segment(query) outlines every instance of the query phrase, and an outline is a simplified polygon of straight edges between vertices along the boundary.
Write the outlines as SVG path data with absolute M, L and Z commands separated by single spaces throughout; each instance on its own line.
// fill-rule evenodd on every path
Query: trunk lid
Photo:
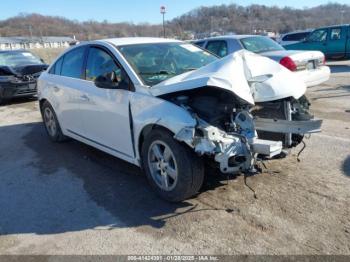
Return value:
M 317 68 L 322 65 L 323 65 L 324 54 L 322 52 L 318 51 L 309 51 L 289 50 L 282 50 L 278 51 L 273 51 L 265 52 L 261 53 L 261 55 L 266 56 L 276 61 L 276 62 L 280 62 L 282 58 L 287 56 L 291 58 L 296 65 L 298 71 L 308 69 L 313 69 Z

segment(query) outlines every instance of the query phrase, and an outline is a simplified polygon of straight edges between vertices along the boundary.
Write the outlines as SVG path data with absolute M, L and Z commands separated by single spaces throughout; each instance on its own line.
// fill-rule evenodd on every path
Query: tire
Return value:
M 3 98 L 0 92 L 0 106 L 5 105 L 5 103 L 6 103 L 8 99 Z
M 170 133 L 162 129 L 155 129 L 146 137 L 142 146 L 141 154 L 144 171 L 151 186 L 161 198 L 171 202 L 177 202 L 182 201 L 196 194 L 202 186 L 204 178 L 204 166 L 201 159 L 189 148 L 175 140 Z
M 42 106 L 41 108 L 41 112 L 44 125 L 47 133 L 51 140 L 55 142 L 62 142 L 67 140 L 67 137 L 63 135 L 62 131 L 53 108 L 52 107 L 48 101 L 45 101 Z

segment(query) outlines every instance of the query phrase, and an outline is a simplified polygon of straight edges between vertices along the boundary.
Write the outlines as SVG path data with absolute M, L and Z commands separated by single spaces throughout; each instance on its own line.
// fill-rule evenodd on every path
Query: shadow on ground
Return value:
M 314 91 L 316 93 L 321 95 L 312 98 L 312 100 L 327 99 L 329 98 L 346 97 L 350 96 L 350 85 L 343 85 L 341 86 L 340 86 L 332 88 L 325 88 Z
M 6 106 L 22 104 L 37 100 L 37 98 L 36 96 L 33 96 L 29 97 L 19 97 L 10 99 L 3 101 L 4 102 L 0 105 L 2 106 Z
M 350 73 L 350 65 L 329 65 L 330 69 L 331 69 L 331 73 Z
M 342 168 L 345 175 L 345 176 L 350 177 L 350 154 L 345 160 L 343 163 L 343 164 Z
M 107 228 L 149 226 L 156 228 L 162 228 L 166 223 L 166 218 L 180 215 L 187 212 L 193 212 L 196 206 L 187 201 L 180 203 L 169 203 L 162 200 L 153 193 L 140 169 L 128 163 L 106 154 L 76 141 L 70 141 L 60 144 L 53 143 L 49 140 L 41 123 L 0 127 L 0 133 L 5 135 L 9 145 L 17 145 L 8 150 L 0 143 L 0 151 L 7 152 L 3 159 L 0 154 L 0 162 L 6 160 L 7 172 L 0 169 L 0 189 L 0 209 L 4 213 L 0 217 L 0 235 L 24 233 L 50 234 L 91 229 L 102 226 Z M 220 180 L 226 177 L 215 177 L 206 181 L 205 191 L 226 184 Z M 16 137 L 21 131 L 26 130 L 21 137 Z M 17 167 L 22 162 L 23 166 Z

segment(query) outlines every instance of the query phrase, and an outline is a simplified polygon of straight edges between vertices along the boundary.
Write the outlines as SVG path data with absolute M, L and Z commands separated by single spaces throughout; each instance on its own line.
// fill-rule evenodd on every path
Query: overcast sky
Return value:
M 330 0 L 291 0 L 287 1 L 275 0 L 265 0 L 261 1 L 247 0 L 190 0 L 5 0 L 1 2 L 0 17 L 1 20 L 22 13 L 38 13 L 46 15 L 61 16 L 71 19 L 75 19 L 80 21 L 93 20 L 101 21 L 106 20 L 110 22 L 119 22 L 124 21 L 138 23 L 142 22 L 157 23 L 161 23 L 161 16 L 159 12 L 160 6 L 163 5 L 167 7 L 166 19 L 171 19 L 200 6 L 208 6 L 234 3 L 245 6 L 251 4 L 263 4 L 268 6 L 275 5 L 282 7 L 286 5 L 296 8 L 311 7 L 321 4 L 327 4 Z M 350 0 L 338 0 L 333 2 L 350 5 Z

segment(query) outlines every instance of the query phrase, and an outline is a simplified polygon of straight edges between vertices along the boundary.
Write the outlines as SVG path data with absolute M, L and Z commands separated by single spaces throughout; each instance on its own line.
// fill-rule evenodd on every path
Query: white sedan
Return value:
M 263 158 L 270 158 L 281 154 L 282 150 L 293 147 L 301 142 L 304 134 L 320 131 L 321 120 L 314 119 L 307 112 L 308 102 L 304 95 L 306 88 L 305 84 L 282 66 L 269 59 L 243 50 L 221 59 L 193 45 L 175 40 L 151 38 L 122 38 L 86 42 L 71 48 L 61 55 L 38 79 L 38 93 L 43 120 L 49 137 L 56 142 L 63 141 L 69 137 L 80 141 L 143 168 L 151 185 L 160 196 L 170 201 L 180 201 L 196 194 L 202 185 L 204 174 L 204 155 L 207 162 L 212 162 L 224 173 L 250 173 L 255 171 L 254 167 L 258 155 Z
M 287 50 L 269 37 L 256 35 L 232 35 L 228 36 L 223 36 L 211 38 L 195 41 L 195 44 L 202 47 L 219 56 L 219 57 L 223 57 L 227 55 L 243 49 L 265 56 L 279 63 L 291 71 L 304 81 L 307 87 L 318 85 L 326 81 L 330 78 L 330 71 L 329 67 L 325 65 L 325 57 L 323 53 L 319 51 Z

